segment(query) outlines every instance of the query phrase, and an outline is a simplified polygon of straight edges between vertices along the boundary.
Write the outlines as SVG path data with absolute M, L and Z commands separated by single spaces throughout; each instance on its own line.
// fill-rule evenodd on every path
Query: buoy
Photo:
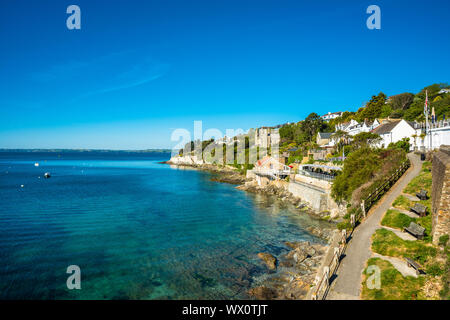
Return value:
M 39 167 L 39 163 L 36 162 L 34 165 L 35 167 Z
M 25 187 L 23 186 L 25 185 L 21 185 L 21 188 Z
M 44 177 L 48 179 L 49 178 L 51 177 L 50 173 L 48 172 L 47 171 L 44 175 Z

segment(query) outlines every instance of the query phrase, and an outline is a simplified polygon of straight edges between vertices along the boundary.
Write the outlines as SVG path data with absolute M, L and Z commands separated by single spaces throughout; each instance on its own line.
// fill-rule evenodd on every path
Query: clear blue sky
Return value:
M 450 68 L 450 4 L 449 0 L 407 1 L 352 0 L 333 1 L 271 0 L 198 0 L 100 1 L 96 0 L 46 1 L 0 0 L 0 148 L 80 148 L 135 149 L 171 147 L 176 143 L 169 140 L 174 128 L 193 130 L 193 120 L 203 120 L 203 128 L 234 129 L 299 121 L 312 112 L 322 114 L 329 111 L 356 110 L 374 94 L 382 91 L 389 95 L 407 91 L 415 92 L 432 83 L 449 82 Z M 73 3 L 81 7 L 81 30 L 67 30 L 66 25 L 66 8 Z M 381 7 L 381 30 L 369 30 L 366 26 L 366 9 L 371 3 Z

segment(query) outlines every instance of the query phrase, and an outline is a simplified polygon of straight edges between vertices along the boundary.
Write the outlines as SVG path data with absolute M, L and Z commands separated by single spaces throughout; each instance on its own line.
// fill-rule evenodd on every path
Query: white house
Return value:
M 441 120 L 430 125 L 431 127 L 429 131 L 423 139 L 418 138 L 418 146 L 427 150 L 436 149 L 443 145 L 450 145 L 450 123 L 447 119 L 444 123 L 444 121 Z
M 341 116 L 342 114 L 342 112 L 335 112 L 333 113 L 329 112 L 326 114 L 321 116 L 322 119 L 327 122 L 331 120 Z
M 360 123 L 353 119 L 349 122 L 348 122 L 336 125 L 336 130 L 341 130 L 348 133 L 349 135 L 353 136 L 362 132 L 369 132 L 371 131 L 380 125 L 380 123 L 376 118 L 373 122 L 365 121 L 364 121 Z
M 383 147 L 387 147 L 391 143 L 395 143 L 402 140 L 404 138 L 410 138 L 411 145 L 415 144 L 414 143 L 413 135 L 420 135 L 421 129 L 413 122 L 407 121 L 403 120 L 391 120 L 384 122 L 376 128 L 372 130 L 372 132 L 379 135 L 382 139 L 378 146 Z

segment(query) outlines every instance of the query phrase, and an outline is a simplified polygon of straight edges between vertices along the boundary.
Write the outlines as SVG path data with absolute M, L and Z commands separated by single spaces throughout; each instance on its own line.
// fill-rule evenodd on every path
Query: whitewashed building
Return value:
M 326 114 L 321 116 L 322 119 L 327 122 L 331 120 L 341 116 L 342 114 L 342 112 L 332 112 L 334 113 L 329 112 Z
M 445 121 L 440 120 L 433 124 L 430 124 L 430 129 L 427 133 L 425 137 L 421 138 L 417 138 L 417 144 L 420 149 L 432 150 L 440 148 L 440 146 L 445 145 L 450 145 L 450 121 L 447 120 Z
M 377 134 L 382 138 L 378 145 L 380 147 L 387 147 L 391 143 L 395 143 L 402 140 L 404 138 L 409 138 L 411 145 L 411 149 L 413 149 L 414 135 L 420 136 L 422 130 L 416 123 L 408 121 L 402 119 L 400 120 L 389 120 L 384 122 L 376 128 L 371 131 L 376 134 Z
M 341 130 L 348 133 L 349 135 L 353 136 L 362 132 L 369 132 L 373 130 L 379 126 L 380 124 L 379 120 L 375 119 L 373 122 L 365 121 L 361 122 L 357 122 L 357 121 L 353 119 L 349 122 L 339 124 L 335 126 L 336 130 Z

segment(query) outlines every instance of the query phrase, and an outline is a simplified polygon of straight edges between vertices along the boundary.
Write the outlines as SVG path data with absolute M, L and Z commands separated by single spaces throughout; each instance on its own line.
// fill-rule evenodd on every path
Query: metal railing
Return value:
M 327 174 L 320 173 L 303 170 L 298 170 L 298 174 L 305 176 L 314 178 L 327 181 L 333 181 L 335 178 L 335 176 Z

